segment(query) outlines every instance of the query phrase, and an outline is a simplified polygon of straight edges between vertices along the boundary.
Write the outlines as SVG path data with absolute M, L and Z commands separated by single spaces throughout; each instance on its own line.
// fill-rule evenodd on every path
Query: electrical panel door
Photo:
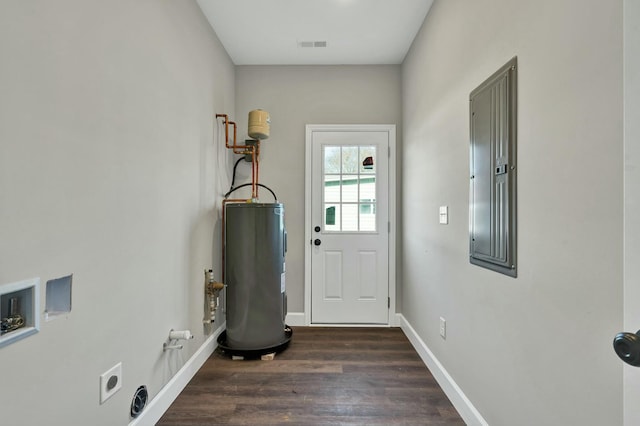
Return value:
M 470 94 L 470 262 L 514 277 L 516 276 L 516 101 L 516 81 L 517 61 L 515 57 Z

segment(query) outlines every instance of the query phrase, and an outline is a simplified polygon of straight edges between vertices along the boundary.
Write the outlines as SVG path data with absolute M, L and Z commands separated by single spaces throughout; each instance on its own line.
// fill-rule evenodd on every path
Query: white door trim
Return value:
M 366 124 L 351 125 L 310 124 L 306 126 L 305 141 L 305 242 L 304 307 L 305 325 L 311 326 L 311 243 L 312 237 L 311 205 L 312 139 L 312 133 L 325 131 L 342 132 L 384 131 L 388 132 L 390 153 L 389 162 L 389 215 L 390 229 L 388 242 L 389 263 L 388 274 L 390 306 L 389 313 L 389 326 L 397 326 L 396 303 L 396 192 L 397 185 L 396 178 L 396 126 L 392 125 Z
M 625 0 L 623 4 L 623 15 L 624 75 L 623 79 L 624 131 L 624 160 L 623 164 L 624 176 L 624 203 L 623 242 L 624 246 L 623 263 L 623 331 L 634 333 L 640 328 L 640 312 L 637 307 L 640 300 L 640 267 L 638 263 L 640 256 L 640 249 L 635 237 L 640 229 L 640 221 L 637 216 L 640 211 L 640 198 L 637 193 L 640 186 L 640 177 L 635 169 L 640 163 L 640 127 L 637 122 L 637 115 L 640 110 L 640 101 L 637 96 L 640 91 L 640 83 L 636 77 L 640 67 L 640 61 L 637 54 L 640 48 L 640 30 L 636 24 L 640 15 L 640 6 L 636 0 Z M 624 364 L 621 360 L 623 371 L 623 422 L 625 426 L 638 425 L 640 421 L 640 408 L 637 402 L 640 395 L 640 369 Z

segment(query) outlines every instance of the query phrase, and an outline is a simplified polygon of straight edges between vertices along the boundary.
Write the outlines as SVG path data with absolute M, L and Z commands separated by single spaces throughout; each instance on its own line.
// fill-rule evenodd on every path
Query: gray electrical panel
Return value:
M 517 58 L 515 57 L 470 93 L 470 263 L 478 265 L 513 277 L 517 277 L 516 260 L 516 150 Z

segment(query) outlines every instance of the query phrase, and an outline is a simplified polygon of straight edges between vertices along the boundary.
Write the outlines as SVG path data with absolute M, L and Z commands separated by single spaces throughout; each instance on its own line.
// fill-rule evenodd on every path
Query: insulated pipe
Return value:
M 256 199 L 257 197 L 257 184 L 256 186 L 258 173 L 257 171 L 258 165 L 255 146 L 254 148 L 253 146 L 251 150 L 252 158 L 252 199 Z
M 259 190 L 257 185 L 259 181 L 259 165 L 260 145 L 260 140 L 256 140 L 255 150 L 256 152 L 256 158 L 255 162 L 256 164 L 255 183 L 255 187 L 254 191 L 255 195 L 253 198 L 258 198 L 258 192 Z

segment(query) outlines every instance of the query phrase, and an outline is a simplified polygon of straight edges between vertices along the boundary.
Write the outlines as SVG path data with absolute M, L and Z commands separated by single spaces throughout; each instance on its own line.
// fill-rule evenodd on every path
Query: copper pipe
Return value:
M 228 115 L 226 114 L 216 114 L 216 119 L 221 117 L 224 118 L 225 132 L 225 144 L 227 144 L 228 140 Z
M 225 147 L 232 149 L 235 154 L 244 154 L 245 152 L 239 149 L 249 149 L 252 147 L 249 145 L 238 145 L 236 141 L 237 139 L 237 124 L 234 122 L 229 120 L 227 114 L 216 114 L 216 118 L 224 118 L 225 132 Z M 233 143 L 231 146 L 229 143 L 229 125 L 232 125 L 234 129 L 233 134 Z
M 256 140 L 256 145 L 237 145 L 237 124 L 234 122 L 229 120 L 227 114 L 216 114 L 216 118 L 223 117 L 225 126 L 225 147 L 232 149 L 232 153 L 245 155 L 250 153 L 252 157 L 252 199 L 256 199 L 258 196 L 258 174 L 259 162 L 258 158 L 259 154 L 259 140 Z M 229 131 L 228 129 L 229 125 L 233 125 L 233 145 L 229 145 Z
M 231 148 L 234 153 L 236 153 L 236 149 L 235 151 L 236 146 L 236 142 L 237 126 L 235 122 L 231 121 L 229 121 L 229 124 L 233 126 L 234 130 L 233 141 L 233 145 L 231 145 L 230 146 L 228 138 L 225 142 L 225 145 L 227 148 Z
M 234 122 L 230 122 L 230 123 L 233 127 L 233 144 L 231 147 L 227 146 L 229 148 L 233 148 L 233 152 L 236 154 L 238 154 L 242 153 L 235 150 L 241 146 L 238 146 L 237 143 L 237 124 Z

